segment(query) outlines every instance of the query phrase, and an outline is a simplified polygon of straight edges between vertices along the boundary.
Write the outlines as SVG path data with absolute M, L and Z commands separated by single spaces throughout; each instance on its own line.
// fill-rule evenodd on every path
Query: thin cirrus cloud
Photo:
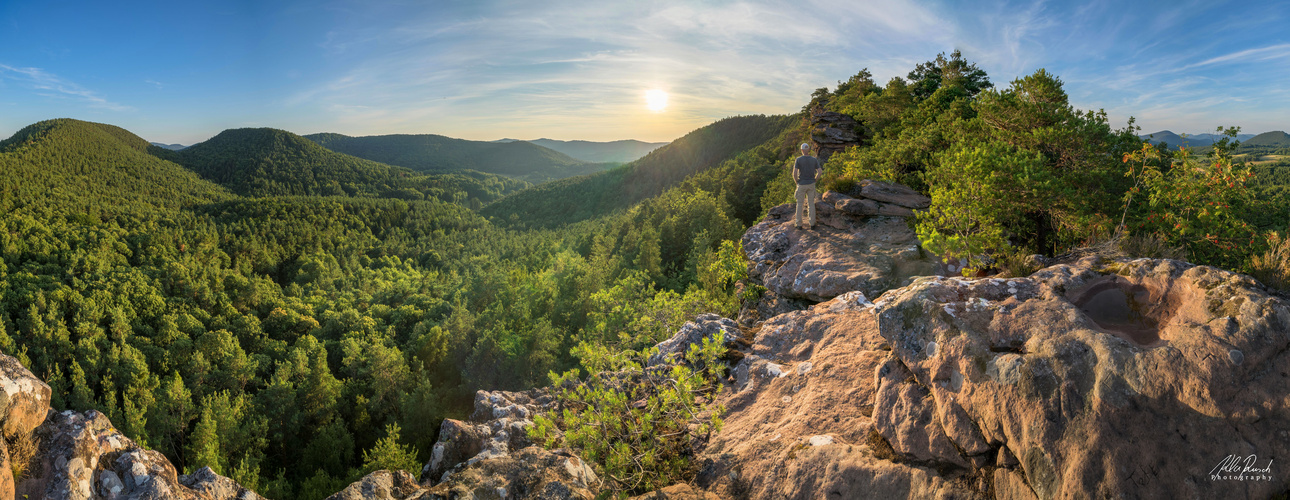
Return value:
M 91 108 L 120 112 L 134 111 L 135 108 L 110 101 L 95 92 L 82 87 L 77 84 L 38 68 L 30 67 L 15 67 L 0 63 L 0 79 L 16 82 L 21 86 L 26 87 L 37 95 L 58 99 L 68 99 L 80 102 Z
M 348 37 L 329 32 L 324 49 L 351 52 L 362 47 L 385 54 L 363 60 L 348 73 L 299 92 L 283 101 L 288 107 L 329 106 L 396 108 L 381 117 L 381 127 L 425 130 L 427 118 L 448 117 L 460 137 L 487 138 L 500 135 L 498 124 L 532 129 L 528 134 L 577 138 L 602 133 L 610 126 L 621 136 L 668 140 L 711 121 L 736 114 L 794 112 L 827 74 L 836 81 L 856 72 L 852 51 L 877 55 L 879 46 L 870 43 L 852 47 L 860 31 L 905 39 L 907 44 L 925 44 L 928 28 L 945 22 L 913 4 L 899 4 L 877 16 L 860 13 L 842 15 L 842 22 L 821 23 L 805 13 L 817 12 L 826 5 L 739 2 L 719 4 L 678 4 L 655 8 L 641 5 L 591 4 L 564 9 L 536 4 L 497 8 L 410 20 L 379 35 L 359 30 Z M 644 93 L 656 87 L 670 93 L 668 113 L 646 116 Z M 881 57 L 871 61 L 895 67 L 909 62 L 906 58 Z M 351 128 L 365 128 L 350 116 Z

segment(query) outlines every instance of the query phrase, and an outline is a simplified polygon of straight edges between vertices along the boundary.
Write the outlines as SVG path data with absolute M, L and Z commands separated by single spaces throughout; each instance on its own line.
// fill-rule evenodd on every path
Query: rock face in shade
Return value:
M 847 148 L 860 144 L 865 140 L 863 127 L 851 116 L 841 113 L 826 111 L 817 106 L 811 110 L 811 139 L 815 144 L 817 151 L 816 155 L 823 162 L 827 161 L 830 156 Z
M 725 427 L 700 454 L 699 486 L 722 497 L 779 498 L 986 498 L 1009 499 L 1092 498 L 1270 498 L 1290 488 L 1281 458 L 1290 454 L 1290 306 L 1243 275 L 1171 260 L 1108 260 L 1095 257 L 1046 268 L 1026 278 L 1002 280 L 925 277 L 870 301 L 855 292 L 765 321 L 734 373 L 734 382 L 717 400 L 729 408 Z M 1249 456 L 1256 457 L 1244 480 L 1234 479 Z M 1242 457 L 1233 474 L 1220 467 L 1230 457 Z
M 772 208 L 765 219 L 748 230 L 742 240 L 750 264 L 749 277 L 781 298 L 819 303 L 850 291 L 860 291 L 873 298 L 911 276 L 936 274 L 937 266 L 920 248 L 915 234 L 900 214 L 913 215 L 909 208 L 868 200 L 860 200 L 829 191 L 816 206 L 817 222 L 815 229 L 799 229 L 794 226 L 795 206 L 787 204 Z M 863 202 L 875 204 L 874 213 L 853 213 L 835 208 Z

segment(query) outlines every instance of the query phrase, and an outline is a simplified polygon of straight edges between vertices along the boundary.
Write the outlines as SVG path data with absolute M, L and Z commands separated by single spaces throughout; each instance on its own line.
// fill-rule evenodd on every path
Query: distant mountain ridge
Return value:
M 524 141 L 503 143 L 465 140 L 430 134 L 413 135 L 401 134 L 355 137 L 332 133 L 310 134 L 304 137 L 332 151 L 391 165 L 395 165 L 423 172 L 442 172 L 466 169 L 502 175 L 535 183 L 602 171 L 613 165 L 586 162 L 557 151 Z
M 1188 134 L 1185 138 L 1180 135 L 1168 130 L 1163 130 L 1155 133 L 1140 135 L 1139 137 L 1154 144 L 1166 143 L 1169 147 L 1173 148 L 1184 145 L 1191 147 L 1200 147 L 1212 145 L 1225 136 L 1212 133 L 1192 134 Z M 1236 140 L 1243 142 L 1255 137 L 1255 134 L 1238 134 Z
M 580 160 L 598 163 L 612 162 L 619 163 L 626 163 L 637 160 L 652 151 L 670 143 L 666 142 L 651 143 L 635 140 L 621 140 L 605 142 L 599 142 L 579 140 L 566 141 L 542 138 L 534 140 L 522 140 L 506 138 L 492 142 L 498 143 L 521 142 L 527 142 L 554 150 Z
M 174 151 L 178 151 L 189 147 L 184 145 L 175 143 L 176 144 L 167 144 L 155 142 L 150 142 L 151 145 L 170 150 Z

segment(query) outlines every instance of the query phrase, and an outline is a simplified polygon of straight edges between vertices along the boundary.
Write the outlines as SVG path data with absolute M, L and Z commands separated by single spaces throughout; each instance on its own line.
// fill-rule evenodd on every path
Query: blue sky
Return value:
M 470 139 L 531 138 L 668 141 L 715 120 L 733 115 L 790 113 L 799 110 L 815 87 L 833 86 L 867 66 L 881 85 L 940 53 L 960 49 L 1000 86 L 1043 67 L 1061 77 L 1076 108 L 1106 110 L 1117 128 L 1133 115 L 1144 131 L 1209 132 L 1219 125 L 1238 125 L 1247 133 L 1290 129 L 1290 8 L 1286 2 L 1138 2 L 1134 1 L 1008 2 L 703 1 L 699 2 L 533 1 L 275 1 L 83 2 L 0 0 L 0 137 L 45 118 L 68 117 L 120 125 L 152 141 L 193 144 L 228 128 L 268 126 L 300 133 L 337 132 L 348 134 L 433 133 Z M 646 109 L 645 92 L 661 88 L 671 96 L 663 112 Z

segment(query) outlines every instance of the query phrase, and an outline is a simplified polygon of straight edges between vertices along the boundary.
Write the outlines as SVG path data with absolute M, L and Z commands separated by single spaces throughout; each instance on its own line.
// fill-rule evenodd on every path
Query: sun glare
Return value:
M 668 94 L 664 90 L 654 89 L 646 92 L 645 96 L 648 109 L 654 112 L 661 112 L 667 107 L 668 101 Z

